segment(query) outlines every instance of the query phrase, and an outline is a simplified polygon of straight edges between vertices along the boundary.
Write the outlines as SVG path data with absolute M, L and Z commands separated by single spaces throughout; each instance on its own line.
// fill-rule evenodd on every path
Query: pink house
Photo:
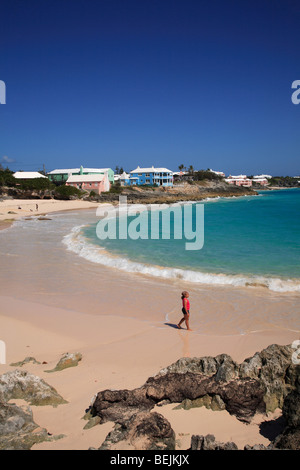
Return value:
M 227 182 L 227 183 L 239 186 L 243 186 L 248 187 L 252 186 L 252 180 L 250 179 L 245 175 L 232 176 L 230 175 L 229 177 L 224 180 Z
M 77 187 L 79 189 L 90 191 L 94 191 L 99 194 L 102 192 L 109 191 L 110 187 L 110 183 L 108 178 L 108 174 L 106 171 L 104 174 L 72 175 L 69 176 L 67 182 L 66 180 L 66 185 L 71 186 Z

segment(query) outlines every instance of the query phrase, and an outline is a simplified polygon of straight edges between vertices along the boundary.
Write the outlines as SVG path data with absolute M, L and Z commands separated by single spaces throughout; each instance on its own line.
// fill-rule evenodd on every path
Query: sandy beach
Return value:
M 58 440 L 34 445 L 33 450 L 54 449 L 79 449 L 98 448 L 113 427 L 113 423 L 107 423 L 84 430 L 86 422 L 82 418 L 96 393 L 105 389 L 132 389 L 143 385 L 148 378 L 182 357 L 216 356 L 225 352 L 239 363 L 271 344 L 290 344 L 300 336 L 297 321 L 297 296 L 272 293 L 262 289 L 238 289 L 207 286 L 189 288 L 192 307 L 191 328 L 198 322 L 196 331 L 177 330 L 175 326 L 180 318 L 180 293 L 186 286 L 177 281 L 158 280 L 103 267 L 95 269 L 92 263 L 86 262 L 86 271 L 83 275 L 71 254 L 66 254 L 72 262 L 72 286 L 56 277 L 48 265 L 48 278 L 39 284 L 26 277 L 26 265 L 11 248 L 8 253 L 2 253 L 3 280 L 0 291 L 0 338 L 6 345 L 6 364 L 0 364 L 0 374 L 15 369 L 11 364 L 32 355 L 40 364 L 28 363 L 21 368 L 42 378 L 56 389 L 68 403 L 54 408 L 50 406 L 32 406 L 34 421 L 53 435 L 63 434 L 65 437 Z M 261 434 L 259 425 L 263 421 L 271 421 L 282 414 L 279 409 L 267 416 L 259 415 L 247 426 L 225 411 L 212 411 L 203 407 L 191 410 L 175 410 L 174 404 L 156 409 L 169 420 L 176 434 L 177 448 L 182 451 L 189 448 L 192 434 L 214 434 L 218 441 L 225 442 L 232 440 L 242 449 L 246 444 L 270 444 L 269 439 Z M 0 207 L 2 221 L 12 216 L 17 218 L 50 213 L 57 211 L 96 207 L 91 203 L 84 204 L 80 201 L 38 201 L 39 209 L 35 215 L 35 201 L 5 201 Z M 65 352 L 80 352 L 83 358 L 78 366 L 50 374 L 45 371 L 53 368 Z M 248 314 L 239 326 L 244 333 L 232 330 L 234 310 L 238 308 L 257 314 L 256 328 L 252 328 Z M 279 316 L 279 323 L 275 326 L 271 322 L 258 321 L 261 311 Z M 32 265 L 28 271 L 39 265 L 39 254 L 31 253 Z M 292 319 L 287 322 L 283 314 L 288 307 Z M 201 320 L 209 316 L 211 321 L 201 329 Z M 16 212 L 19 205 L 24 213 L 8 214 L 10 210 Z M 85 284 L 86 272 L 90 274 L 89 282 Z M 18 261 L 9 272 L 14 259 Z M 16 404 L 22 400 L 12 400 Z M 16 230 L 13 225 L 9 230 Z
M 3 221 L 16 220 L 23 217 L 40 216 L 49 213 L 57 212 L 65 210 L 84 209 L 95 207 L 97 205 L 95 202 L 76 200 L 70 200 L 62 201 L 64 200 L 44 199 L 46 200 L 38 199 L 6 199 L 4 200 L 0 200 L 0 222 Z

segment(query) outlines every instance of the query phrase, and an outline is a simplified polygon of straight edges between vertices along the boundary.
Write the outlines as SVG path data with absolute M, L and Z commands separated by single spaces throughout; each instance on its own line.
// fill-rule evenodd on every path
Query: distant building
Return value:
M 130 185 L 130 175 L 128 173 L 124 172 L 120 175 L 120 180 L 119 178 L 120 184 L 121 186 L 125 186 Z
M 71 175 L 75 176 L 76 175 L 89 175 L 100 174 L 104 175 L 105 172 L 107 172 L 110 183 L 113 184 L 114 182 L 114 171 L 110 168 L 84 168 L 82 165 L 80 168 L 64 169 L 56 169 L 51 171 L 47 174 L 49 178 L 52 182 L 61 183 L 65 183 Z
M 173 181 L 175 181 L 182 180 L 185 175 L 189 173 L 188 172 L 182 171 L 176 171 L 178 172 L 173 172 Z
M 125 179 L 126 183 L 124 184 L 135 185 L 148 185 L 169 186 L 173 186 L 173 172 L 166 168 L 155 168 L 154 166 L 147 168 L 140 168 L 139 165 L 136 169 L 131 171 L 129 176 L 129 180 Z
M 252 180 L 245 175 L 231 176 L 231 175 L 227 178 L 225 178 L 225 181 L 230 184 L 240 186 L 248 187 L 252 186 Z
M 225 173 L 224 172 L 216 171 L 215 171 L 211 169 L 208 170 L 214 173 L 219 176 L 224 177 L 225 177 Z
M 259 176 L 255 176 L 252 178 L 252 182 L 256 184 L 260 184 L 262 186 L 267 186 L 269 183 L 267 176 L 261 175 Z
M 47 180 L 47 177 L 38 172 L 27 172 L 19 171 L 17 172 L 16 172 L 12 175 L 17 179 L 29 179 L 42 178 L 46 178 Z
M 103 174 L 99 174 L 77 175 L 70 175 L 66 181 L 66 185 L 75 187 L 79 189 L 90 191 L 94 191 L 99 194 L 102 192 L 109 191 L 111 183 L 108 178 L 108 173 L 106 172 Z

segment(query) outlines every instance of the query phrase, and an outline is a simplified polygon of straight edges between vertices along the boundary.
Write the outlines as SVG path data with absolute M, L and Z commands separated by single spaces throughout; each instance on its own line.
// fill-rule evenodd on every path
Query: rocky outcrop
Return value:
M 102 202 L 118 203 L 120 195 L 127 197 L 127 202 L 132 204 L 136 203 L 141 204 L 171 204 L 182 201 L 200 201 L 208 198 L 223 197 L 237 197 L 257 194 L 257 192 L 252 189 L 230 185 L 224 182 L 213 183 L 209 182 L 204 182 L 201 184 L 189 184 L 187 183 L 170 187 L 159 187 L 155 188 L 134 186 L 130 187 L 123 187 L 117 192 L 111 191 L 113 192 L 102 193 L 96 199 Z
M 29 450 L 35 444 L 45 441 L 61 438 L 63 436 L 50 436 L 46 429 L 39 427 L 33 420 L 32 412 L 29 406 L 19 406 L 12 404 L 4 403 L 0 402 L 0 450 Z
M 274 448 L 279 449 L 300 450 L 300 377 L 298 377 L 296 385 L 296 389 L 290 392 L 286 397 L 283 404 L 283 416 L 286 421 L 286 426 L 282 434 L 276 438 L 274 444 Z
M 8 372 L 0 376 L 0 402 L 6 402 L 12 399 L 23 399 L 32 405 L 49 405 L 56 406 L 60 404 L 67 403 L 57 392 L 53 387 L 49 385 L 42 379 L 26 371 L 22 371 L 16 368 L 16 370 Z
M 273 411 L 277 408 L 282 408 L 284 399 L 290 391 L 295 388 L 297 379 L 300 373 L 300 366 L 292 363 L 292 357 L 294 350 L 291 346 L 270 345 L 269 347 L 258 353 L 258 352 L 252 357 L 245 360 L 239 367 L 239 377 L 250 377 L 258 379 L 264 392 L 264 400 L 266 404 L 266 411 Z
M 38 429 L 38 426 L 34 422 L 32 418 L 32 413 L 29 407 L 25 409 L 12 404 L 2 403 L 0 401 L 0 449 L 5 450 L 18 450 L 20 449 L 25 450 L 30 449 L 33 444 L 43 441 L 49 437 L 45 429 Z
M 29 449 L 35 444 L 48 440 L 58 439 L 64 436 L 50 436 L 46 429 L 39 427 L 33 420 L 32 412 L 30 406 L 18 406 L 13 403 L 7 403 L 12 399 L 24 399 L 32 405 L 49 405 L 56 406 L 63 403 L 67 403 L 57 392 L 54 388 L 49 385 L 40 378 L 27 372 L 16 369 L 0 376 L 0 449 L 7 450 L 25 450 Z M 27 358 L 19 364 L 31 362 L 33 358 Z
M 215 436 L 209 434 L 205 436 L 201 435 L 193 435 L 191 439 L 191 445 L 190 450 L 238 450 L 238 449 L 237 445 L 233 442 L 222 443 L 218 442 L 215 440 Z
M 175 450 L 175 434 L 169 422 L 159 413 L 142 412 L 133 415 L 132 417 L 116 424 L 113 430 L 109 433 L 99 450 L 112 450 L 116 447 L 117 448 L 137 450 Z
M 288 426 L 286 432 L 288 438 L 289 429 L 295 441 L 291 446 L 299 445 L 297 434 L 299 427 L 299 388 L 300 366 L 292 363 L 292 356 L 294 351 L 291 346 L 272 345 L 239 364 L 226 354 L 222 354 L 215 357 L 189 358 L 182 358 L 168 367 L 163 369 L 156 375 L 149 378 L 142 387 L 132 390 L 103 390 L 97 394 L 89 412 L 91 416 L 100 418 L 100 422 L 113 421 L 122 425 L 142 413 L 148 413 L 157 405 L 163 405 L 167 403 L 180 403 L 182 408 L 188 408 L 204 405 L 215 410 L 225 409 L 240 420 L 248 424 L 256 413 L 263 413 L 283 407 L 283 413 L 287 418 Z M 194 445 L 200 448 L 207 447 L 207 439 Z M 278 449 L 282 445 L 287 446 L 286 441 L 278 441 L 276 445 Z M 216 448 L 220 448 L 220 443 L 214 443 L 209 439 L 210 444 Z

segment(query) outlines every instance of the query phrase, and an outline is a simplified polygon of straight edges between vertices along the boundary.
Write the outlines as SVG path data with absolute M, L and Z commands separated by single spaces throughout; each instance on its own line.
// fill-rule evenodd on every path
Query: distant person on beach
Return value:
M 180 330 L 181 328 L 181 324 L 185 321 L 187 329 L 187 330 L 191 331 L 190 327 L 189 326 L 189 320 L 190 312 L 189 314 L 190 307 L 190 303 L 188 299 L 189 295 L 190 294 L 186 291 L 183 291 L 181 295 L 182 303 L 182 311 L 184 315 L 184 316 L 180 321 L 178 325 L 177 325 Z
M 38 210 L 38 204 L 36 204 L 36 210 Z

